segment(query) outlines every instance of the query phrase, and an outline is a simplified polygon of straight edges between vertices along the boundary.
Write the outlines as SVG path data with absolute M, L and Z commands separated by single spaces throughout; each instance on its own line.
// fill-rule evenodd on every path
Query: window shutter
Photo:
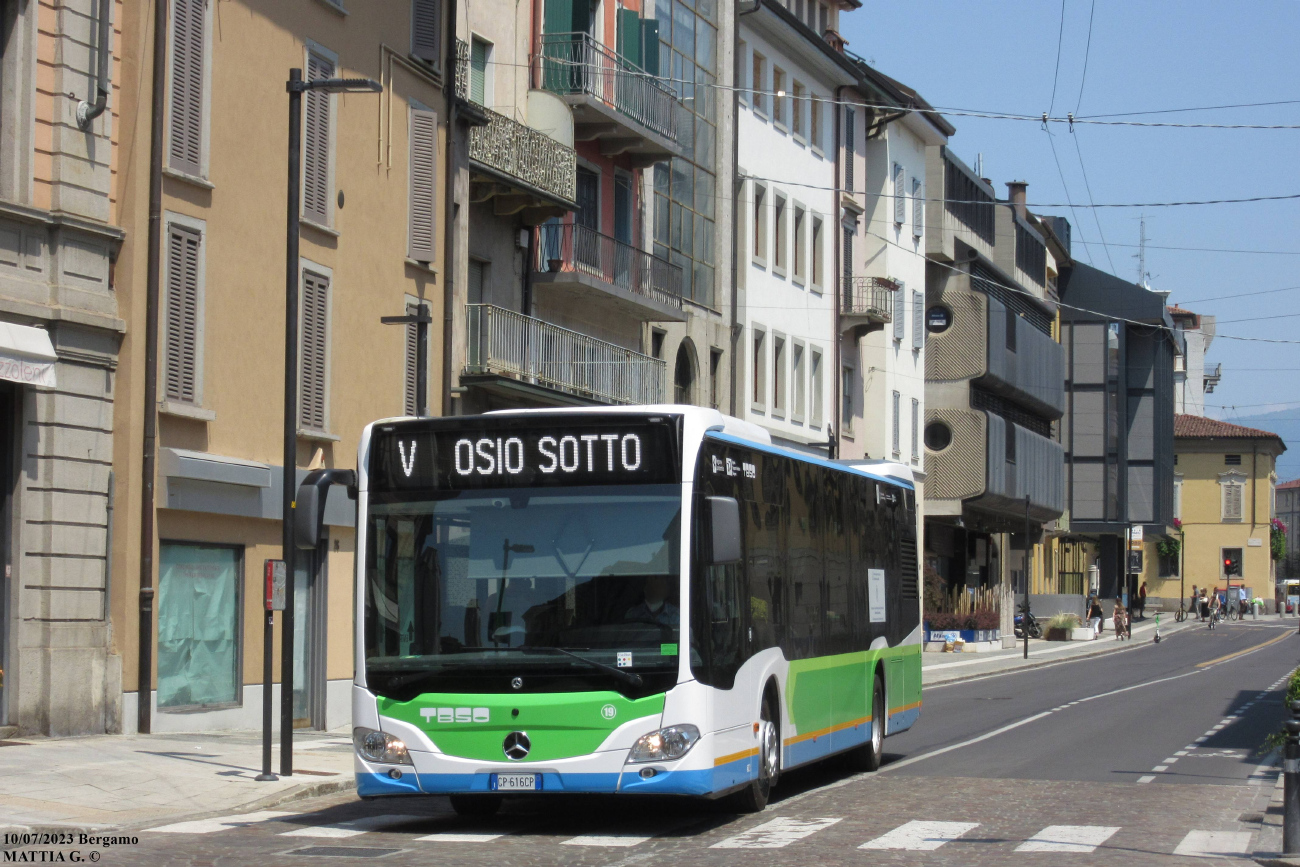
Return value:
M 924 294 L 913 290 L 912 297 L 912 345 L 914 349 L 921 349 L 924 345 Z
M 1224 486 L 1224 503 L 1223 516 L 1225 521 L 1240 521 L 1242 516 L 1242 496 L 1243 486 L 1238 484 L 1230 483 Z
M 900 417 L 901 394 L 897 391 L 892 391 L 892 451 L 894 456 L 898 457 L 901 452 Z
M 921 181 L 913 176 L 911 183 L 913 204 L 912 225 L 912 232 L 915 239 L 923 236 L 923 212 L 924 198 Z
M 651 76 L 658 76 L 660 70 L 659 55 L 660 51 L 659 30 L 659 22 L 655 19 L 640 19 L 641 49 L 642 69 Z
M 641 31 L 638 12 L 630 9 L 617 9 L 616 28 L 617 48 L 618 52 L 625 61 L 638 69 L 642 68 L 642 46 Z
M 173 169 L 197 176 L 202 174 L 202 111 L 206 0 L 174 0 L 174 12 L 171 67 L 171 87 L 169 164 Z
M 903 167 L 899 164 L 894 162 L 893 167 L 894 222 L 900 226 L 905 222 L 906 204 L 906 194 L 903 181 Z
M 417 410 L 418 352 L 418 324 L 410 323 L 405 326 L 404 411 L 405 416 L 414 416 Z M 406 304 L 406 316 L 415 316 L 420 312 L 420 308 L 414 304 Z
M 308 91 L 305 98 L 305 118 L 303 142 L 303 216 L 321 225 L 328 226 L 330 221 L 329 195 L 330 189 L 329 156 L 331 95 L 318 91 Z M 307 80 L 327 79 L 334 77 L 334 65 L 329 59 L 313 53 L 308 56 Z
M 893 339 L 901 341 L 906 337 L 906 311 L 907 307 L 905 290 L 903 281 L 896 279 L 897 289 L 894 293 L 893 316 Z
M 198 352 L 198 277 L 201 236 L 197 231 L 171 224 L 168 228 L 166 321 L 165 376 L 166 395 L 168 399 L 189 403 L 197 402 L 196 364 Z
M 485 262 L 471 259 L 468 264 L 467 297 L 467 303 L 482 303 L 485 279 Z
M 484 41 L 477 39 L 471 39 L 470 68 L 470 82 L 469 97 L 471 101 L 477 104 L 486 106 L 486 78 L 488 46 Z
M 920 455 L 919 450 L 919 400 L 914 397 L 911 401 L 911 457 L 913 461 L 919 460 Z
M 316 431 L 326 431 L 327 361 L 328 339 L 328 299 L 329 283 L 326 277 L 310 272 L 304 272 L 301 317 L 301 341 L 299 423 L 301 428 Z
M 440 0 L 412 0 L 412 55 L 433 65 L 439 61 L 441 44 L 440 33 Z
M 433 112 L 412 108 L 410 122 L 410 171 L 408 256 L 417 262 L 432 262 L 435 258 L 435 199 L 437 144 L 437 116 Z

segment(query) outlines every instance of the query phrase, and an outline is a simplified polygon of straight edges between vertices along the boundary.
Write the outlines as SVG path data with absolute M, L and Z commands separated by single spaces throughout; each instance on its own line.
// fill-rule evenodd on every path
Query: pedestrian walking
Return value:
M 1145 620 L 1145 606 L 1148 593 L 1147 584 L 1144 580 L 1140 586 L 1138 593 L 1137 602 L 1138 619 Z
M 1129 634 L 1128 617 L 1121 598 L 1117 597 L 1114 605 L 1112 617 L 1116 640 L 1124 640 Z
M 1209 602 L 1207 596 L 1207 588 L 1201 588 L 1197 603 L 1197 609 L 1199 613 L 1199 618 L 1200 622 L 1204 622 L 1209 616 Z
M 1196 585 L 1192 585 L 1190 600 L 1188 607 L 1189 614 L 1195 615 L 1200 621 L 1199 594 Z
M 1088 615 L 1088 620 L 1093 632 L 1093 640 L 1096 640 L 1099 636 L 1104 615 L 1099 600 L 1096 595 L 1092 595 L 1089 600 Z
M 1248 611 L 1249 601 L 1249 597 L 1247 589 L 1243 584 L 1238 587 L 1238 598 L 1240 619 L 1244 621 Z

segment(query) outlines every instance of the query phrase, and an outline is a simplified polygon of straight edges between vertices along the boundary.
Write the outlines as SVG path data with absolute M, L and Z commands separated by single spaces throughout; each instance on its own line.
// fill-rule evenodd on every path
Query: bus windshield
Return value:
M 504 691 L 502 677 L 517 689 L 554 689 L 613 688 L 617 679 L 608 667 L 642 675 L 675 673 L 680 630 L 679 597 L 681 487 L 673 483 L 427 492 L 373 502 L 368 510 L 364 637 L 367 682 L 372 691 L 404 699 L 427 691 Z

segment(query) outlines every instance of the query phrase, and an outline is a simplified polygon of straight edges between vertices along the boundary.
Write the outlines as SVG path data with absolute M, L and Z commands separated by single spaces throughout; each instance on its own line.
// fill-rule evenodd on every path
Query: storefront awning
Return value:
M 26 384 L 52 387 L 56 385 L 55 365 L 57 357 L 48 334 L 44 329 L 0 321 L 0 379 Z

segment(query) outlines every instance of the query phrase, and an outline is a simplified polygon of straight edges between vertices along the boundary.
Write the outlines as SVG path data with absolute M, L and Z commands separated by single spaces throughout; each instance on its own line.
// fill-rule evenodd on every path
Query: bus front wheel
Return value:
M 753 813 L 763 811 L 780 774 L 780 737 L 779 724 L 776 718 L 776 709 L 769 694 L 763 698 L 760 714 L 759 745 L 758 761 L 759 765 L 757 778 L 749 783 L 746 787 L 729 798 L 730 803 L 738 812 Z

